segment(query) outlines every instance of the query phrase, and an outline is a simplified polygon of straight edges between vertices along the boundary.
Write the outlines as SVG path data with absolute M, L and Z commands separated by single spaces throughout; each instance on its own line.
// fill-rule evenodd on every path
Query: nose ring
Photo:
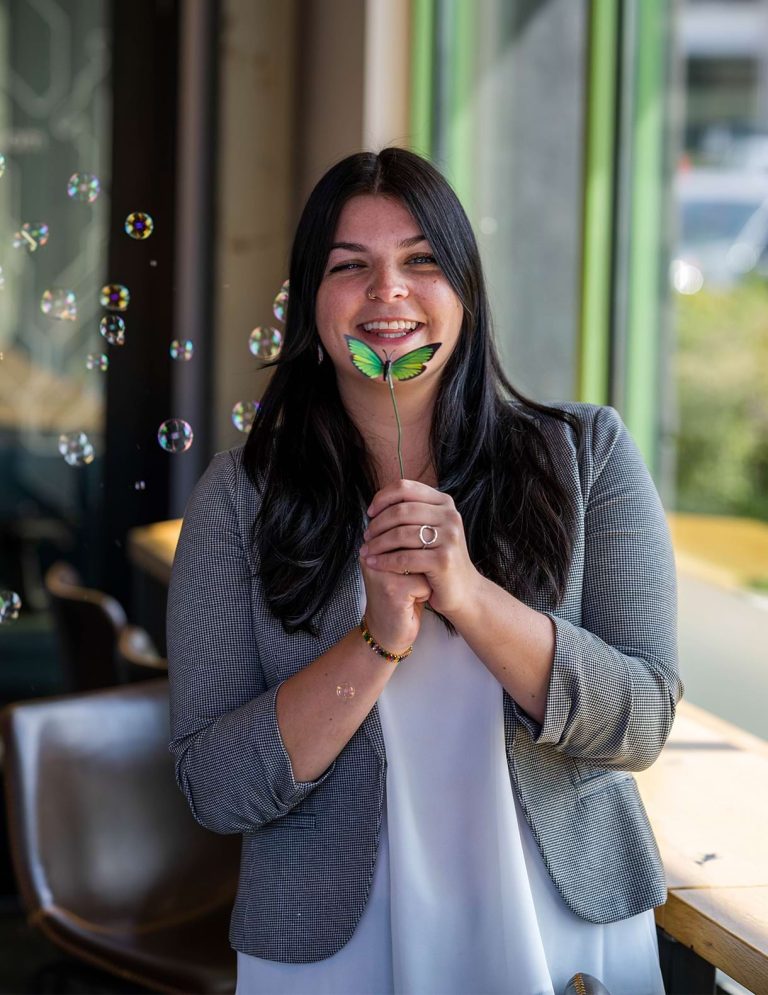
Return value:
M 373 295 L 373 288 L 369 287 L 367 291 L 367 296 L 369 300 L 373 301 L 378 299 L 374 293 Z

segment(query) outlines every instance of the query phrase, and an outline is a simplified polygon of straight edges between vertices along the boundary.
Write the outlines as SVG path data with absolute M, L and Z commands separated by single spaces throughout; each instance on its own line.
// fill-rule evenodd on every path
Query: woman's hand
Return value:
M 464 608 L 477 591 L 482 579 L 469 557 L 461 517 L 450 496 L 417 481 L 401 480 L 378 491 L 368 510 L 370 522 L 364 536 L 366 543 L 360 550 L 361 561 L 372 575 L 376 573 L 404 576 L 403 580 L 412 580 L 414 575 L 423 575 L 430 588 L 428 599 L 432 608 L 450 619 Z M 436 532 L 436 540 L 425 547 L 420 536 L 421 526 L 429 526 L 423 532 L 428 543 Z
M 422 574 L 400 575 L 369 568 L 364 557 L 360 556 L 360 563 L 366 594 L 366 617 L 369 630 L 376 641 L 388 651 L 397 653 L 404 651 L 415 642 L 419 632 L 424 605 L 431 595 L 431 588 L 426 578 Z

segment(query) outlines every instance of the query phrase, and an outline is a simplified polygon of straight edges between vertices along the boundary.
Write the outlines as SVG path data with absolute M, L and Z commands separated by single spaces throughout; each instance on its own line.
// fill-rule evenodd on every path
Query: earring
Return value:
M 325 356 L 325 354 L 321 344 L 318 341 L 317 348 L 317 364 L 319 365 L 323 363 Z

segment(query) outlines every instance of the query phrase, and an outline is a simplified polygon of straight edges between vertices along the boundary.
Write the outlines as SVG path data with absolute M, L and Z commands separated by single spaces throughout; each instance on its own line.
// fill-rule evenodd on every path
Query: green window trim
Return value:
M 632 157 L 630 250 L 624 381 L 625 387 L 624 418 L 648 464 L 653 468 L 657 458 L 658 405 L 660 392 L 661 297 L 667 292 L 663 284 L 662 252 L 665 242 L 663 234 L 664 155 L 667 51 L 667 22 L 670 16 L 669 0 L 643 0 L 635 6 L 635 88 Z
M 410 146 L 412 150 L 428 157 L 433 154 L 434 44 L 435 0 L 412 0 L 411 15 L 411 82 L 410 105 Z
M 593 0 L 590 6 L 588 31 L 589 45 L 585 131 L 583 233 L 580 332 L 576 394 L 579 400 L 602 404 L 609 403 L 612 320 L 616 135 L 617 57 L 619 46 L 619 7 L 613 0 Z

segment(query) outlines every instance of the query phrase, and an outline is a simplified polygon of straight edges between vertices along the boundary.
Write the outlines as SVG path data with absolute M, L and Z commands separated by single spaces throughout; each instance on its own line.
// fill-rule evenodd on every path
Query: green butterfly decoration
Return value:
M 383 361 L 372 347 L 362 341 L 349 335 L 345 336 L 354 366 L 362 373 L 371 379 L 377 379 L 380 375 L 383 381 L 389 381 L 390 376 L 397 381 L 407 381 L 420 375 L 426 370 L 426 365 L 440 347 L 441 343 L 432 344 L 420 347 L 407 353 L 398 359 L 393 359 L 384 351 L 385 358 Z
M 384 361 L 367 343 L 346 334 L 346 339 L 353 365 L 365 376 L 371 379 L 376 379 L 380 376 L 389 385 L 398 431 L 398 456 L 401 478 L 405 477 L 402 456 L 402 430 L 394 390 L 394 381 L 405 381 L 420 376 L 426 369 L 426 365 L 431 359 L 440 347 L 441 343 L 431 344 L 417 348 L 396 359 L 391 358 L 384 349 Z

